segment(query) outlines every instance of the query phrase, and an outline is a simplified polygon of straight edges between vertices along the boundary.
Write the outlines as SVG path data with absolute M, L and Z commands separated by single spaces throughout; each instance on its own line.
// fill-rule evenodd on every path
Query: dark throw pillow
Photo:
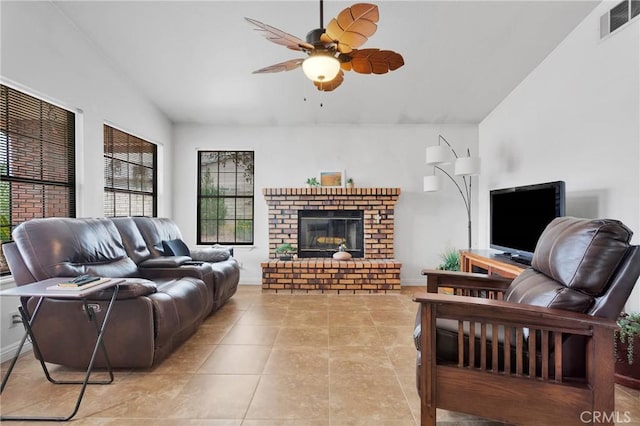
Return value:
M 190 251 L 186 244 L 180 239 L 175 239 L 173 240 L 168 240 L 162 241 L 163 249 L 165 256 L 190 256 Z

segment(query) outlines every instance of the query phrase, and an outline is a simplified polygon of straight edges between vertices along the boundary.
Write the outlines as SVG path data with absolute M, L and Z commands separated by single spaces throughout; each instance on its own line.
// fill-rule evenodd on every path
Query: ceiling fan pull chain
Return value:
M 319 28 L 324 29 L 323 20 L 323 0 L 320 0 L 320 24 Z

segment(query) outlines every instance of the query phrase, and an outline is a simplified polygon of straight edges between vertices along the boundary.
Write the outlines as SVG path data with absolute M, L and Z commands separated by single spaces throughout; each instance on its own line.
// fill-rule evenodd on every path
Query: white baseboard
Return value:
M 19 345 L 19 342 L 14 342 L 10 344 L 1 348 L 0 349 L 0 362 L 3 363 L 11 360 L 15 354 L 17 349 Z M 30 342 L 26 342 L 22 349 L 21 354 L 27 353 L 32 351 L 32 345 Z

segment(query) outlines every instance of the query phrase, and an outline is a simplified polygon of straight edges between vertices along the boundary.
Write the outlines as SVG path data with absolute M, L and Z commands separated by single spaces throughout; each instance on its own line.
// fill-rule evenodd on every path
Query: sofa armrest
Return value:
M 427 269 L 423 269 L 420 274 L 427 277 L 427 291 L 430 293 L 437 293 L 439 288 L 452 288 L 455 294 L 468 296 L 493 298 L 500 299 L 511 283 L 514 279 L 493 275 L 462 272 Z
M 192 260 L 189 256 L 160 256 L 162 257 L 151 258 L 144 261 L 139 264 L 139 268 L 176 268 Z
M 116 300 L 134 299 L 135 298 L 152 294 L 157 292 L 157 288 L 155 283 L 149 280 L 140 278 L 126 278 L 125 282 L 118 285 L 118 292 Z M 113 288 L 109 288 L 92 294 L 90 298 L 93 300 L 109 300 L 113 293 Z
M 197 261 L 201 261 L 213 263 L 227 260 L 228 258 L 233 256 L 233 247 L 226 247 L 218 246 L 216 247 L 201 247 L 190 249 L 190 255 L 193 260 Z

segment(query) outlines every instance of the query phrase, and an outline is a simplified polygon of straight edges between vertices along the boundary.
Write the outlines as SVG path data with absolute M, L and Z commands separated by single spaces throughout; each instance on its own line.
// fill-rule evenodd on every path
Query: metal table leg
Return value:
M 57 416 L 50 417 L 46 416 L 4 416 L 0 417 L 0 421 L 67 421 L 74 417 L 78 411 L 88 384 L 109 384 L 113 382 L 114 377 L 103 338 L 108 322 L 113 304 L 116 298 L 120 286 L 116 285 L 108 305 L 102 325 L 98 324 L 95 313 L 91 305 L 87 303 L 86 299 L 83 299 L 84 308 L 89 320 L 96 326 L 97 338 L 87 369 L 84 380 L 80 381 L 66 380 L 56 380 L 50 375 L 42 356 L 32 329 L 33 324 L 41 307 L 44 298 L 40 297 L 31 319 L 21 306 L 19 310 L 26 328 L 25 334 L 22 339 L 1 384 L 0 393 L 4 390 L 22 349 L 27 338 L 30 337 L 32 342 L 34 351 L 39 360 L 47 380 L 54 384 L 82 384 L 74 409 L 70 415 L 61 417 Z M 93 369 L 93 365 L 99 348 L 102 350 L 109 375 L 109 380 L 89 381 Z

